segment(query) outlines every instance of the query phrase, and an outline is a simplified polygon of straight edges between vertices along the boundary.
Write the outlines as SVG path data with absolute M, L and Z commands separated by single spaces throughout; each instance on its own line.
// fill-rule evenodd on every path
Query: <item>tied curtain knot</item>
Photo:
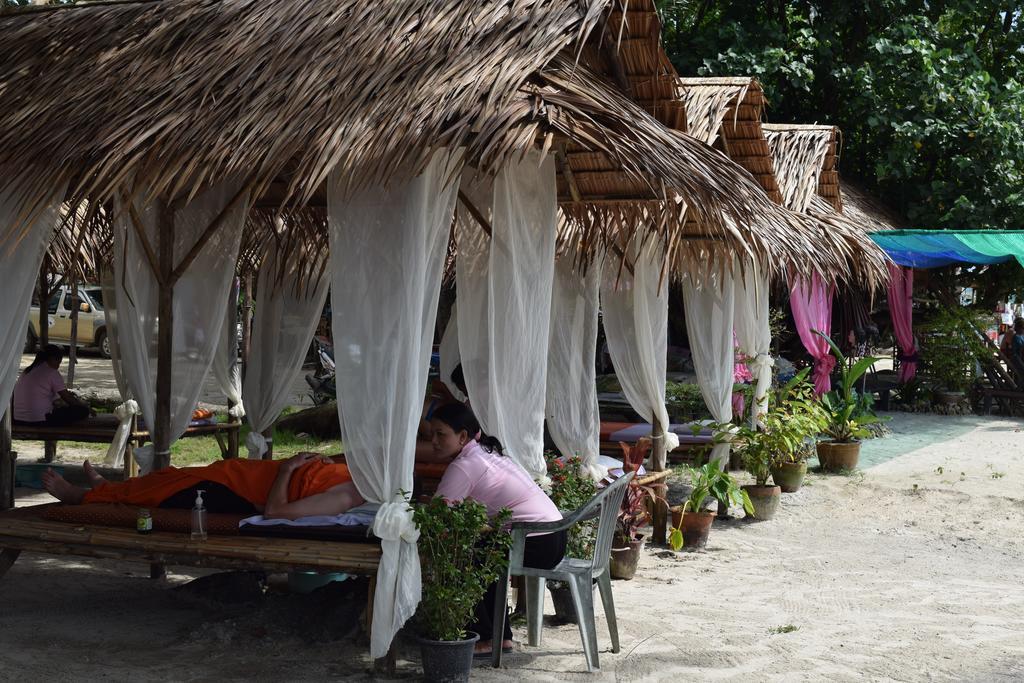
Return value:
M 395 502 L 381 504 L 373 522 L 372 531 L 379 538 L 386 541 L 402 541 L 412 544 L 417 543 L 420 533 L 413 519 L 413 512 L 407 500 L 402 499 Z
M 678 435 L 666 427 L 662 427 L 661 433 L 651 435 L 653 440 L 665 439 L 666 452 L 671 452 L 679 447 L 680 443 Z
M 815 359 L 813 366 L 813 375 L 816 391 L 819 395 L 827 392 L 830 386 L 830 377 L 836 365 L 836 360 L 833 355 L 829 354 Z
M 243 403 L 239 402 L 230 408 L 228 412 L 230 416 L 236 420 L 241 420 L 246 414 Z
M 248 451 L 248 458 L 256 460 L 261 459 L 268 449 L 268 440 L 260 432 L 253 430 L 249 434 L 246 440 L 246 447 Z

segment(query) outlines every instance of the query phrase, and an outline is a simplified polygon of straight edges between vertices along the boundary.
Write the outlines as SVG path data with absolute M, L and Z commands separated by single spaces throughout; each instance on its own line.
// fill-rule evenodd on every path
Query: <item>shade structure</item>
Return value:
M 890 255 L 893 261 L 902 266 L 916 268 L 932 268 L 958 263 L 982 265 L 1006 262 L 1015 258 L 1024 266 L 1024 231 L 982 230 L 949 231 L 929 230 L 896 230 L 872 233 L 871 238 Z

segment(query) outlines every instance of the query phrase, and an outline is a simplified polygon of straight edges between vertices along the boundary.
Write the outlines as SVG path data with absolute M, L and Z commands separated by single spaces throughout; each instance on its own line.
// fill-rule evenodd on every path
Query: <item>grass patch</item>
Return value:
M 211 436 L 178 439 L 171 447 L 171 464 L 177 467 L 200 466 L 221 460 L 221 452 L 215 437 Z M 329 454 L 337 454 L 343 450 L 340 439 L 323 440 L 308 436 L 300 437 L 293 432 L 284 430 L 274 430 L 274 459 L 287 458 L 299 452 L 306 451 Z M 63 445 L 92 453 L 88 458 L 94 461 L 104 456 L 108 448 L 108 444 L 78 442 L 60 442 Z M 246 457 L 245 441 L 250 431 L 249 425 L 243 425 L 239 434 L 240 446 L 239 457 Z
M 798 626 L 791 624 L 780 626 L 769 629 L 769 634 L 773 635 L 786 634 L 800 630 Z

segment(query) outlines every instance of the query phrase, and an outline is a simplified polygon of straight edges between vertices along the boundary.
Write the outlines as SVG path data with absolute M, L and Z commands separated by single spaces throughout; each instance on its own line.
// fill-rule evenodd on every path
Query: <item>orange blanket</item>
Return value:
M 216 482 L 225 486 L 241 497 L 258 506 L 264 505 L 283 460 L 257 460 L 231 459 L 216 462 L 207 466 L 182 468 L 168 467 L 138 478 L 103 484 L 89 491 L 84 498 L 83 503 L 122 503 L 140 506 L 156 507 L 171 495 L 204 481 Z M 342 464 L 328 464 L 315 460 L 302 466 L 292 474 L 288 489 L 289 502 L 323 492 L 337 485 L 352 480 L 347 466 Z

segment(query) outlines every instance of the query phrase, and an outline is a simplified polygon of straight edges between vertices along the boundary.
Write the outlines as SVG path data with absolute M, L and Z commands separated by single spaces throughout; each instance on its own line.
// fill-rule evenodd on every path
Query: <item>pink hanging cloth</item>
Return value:
M 816 395 L 822 395 L 831 389 L 830 376 L 836 361 L 826 340 L 813 332 L 817 331 L 831 335 L 832 301 L 835 289 L 834 284 L 826 287 L 819 275 L 814 274 L 809 285 L 804 278 L 791 279 L 790 294 L 790 301 L 796 327 L 802 343 L 813 359 L 813 377 Z
M 900 349 L 900 370 L 898 376 L 899 383 L 903 384 L 915 377 L 919 358 L 917 346 L 912 327 L 912 314 L 913 270 L 889 263 L 890 279 L 888 287 L 888 302 L 896 340 Z

